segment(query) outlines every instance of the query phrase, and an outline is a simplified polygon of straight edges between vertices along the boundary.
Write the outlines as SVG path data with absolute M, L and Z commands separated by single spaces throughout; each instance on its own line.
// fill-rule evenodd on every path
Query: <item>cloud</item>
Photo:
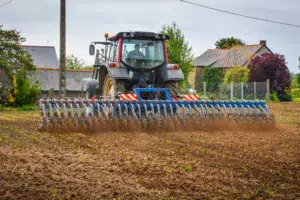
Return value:
M 262 39 L 267 40 L 269 47 L 275 52 L 285 54 L 291 71 L 297 71 L 300 46 L 299 29 L 291 27 L 287 27 L 233 16 L 209 10 L 183 3 L 177 0 L 67 0 L 67 54 L 73 54 L 84 59 L 88 64 L 92 64 L 95 58 L 88 56 L 88 45 L 93 41 L 99 41 L 104 40 L 103 35 L 105 32 L 116 33 L 120 31 L 141 30 L 158 32 L 164 24 L 169 24 L 176 21 L 183 31 L 187 39 L 193 48 L 194 55 L 198 56 L 206 50 L 210 48 L 214 48 L 215 41 L 219 38 L 234 36 L 242 39 L 249 44 L 257 44 Z M 55 46 L 59 54 L 59 14 L 60 8 L 59 1 L 41 0 L 13 0 L 10 4 L 0 9 L 0 24 L 3 24 L 5 29 L 16 29 L 21 31 L 23 36 L 27 38 L 27 44 L 44 45 L 48 43 Z M 281 0 L 247 1 L 249 0 L 229 0 L 225 1 L 215 0 L 189 0 L 191 1 L 226 10 L 269 19 L 292 23 L 298 23 L 300 6 L 298 0 L 291 0 L 282 2 Z

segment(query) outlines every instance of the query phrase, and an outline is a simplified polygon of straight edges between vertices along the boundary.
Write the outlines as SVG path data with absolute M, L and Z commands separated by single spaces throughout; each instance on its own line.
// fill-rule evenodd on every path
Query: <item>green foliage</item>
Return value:
M 294 97 L 293 102 L 300 102 L 300 98 L 295 98 Z
M 161 33 L 167 34 L 171 37 L 170 38 L 166 43 L 167 45 L 167 49 L 168 53 L 169 63 L 176 64 L 178 64 L 183 72 L 185 77 L 185 81 L 183 82 L 187 82 L 188 76 L 191 71 L 193 67 L 192 63 L 193 57 L 192 53 L 192 49 L 188 42 L 187 42 L 183 33 L 176 23 L 177 22 L 173 22 L 172 25 L 164 25 L 162 28 Z M 180 86 L 182 85 L 180 82 Z
M 248 81 L 248 79 L 249 69 L 247 67 L 237 66 L 227 71 L 225 76 L 224 81 L 225 83 L 236 82 L 234 83 L 244 82 L 244 83 Z
M 66 62 L 66 67 L 67 69 L 78 70 L 92 70 L 92 66 L 85 66 L 85 62 L 81 59 L 80 59 L 77 57 L 73 55 L 69 55 L 68 57 L 67 55 Z
M 270 94 L 270 101 L 275 102 L 279 102 L 278 96 L 277 96 L 276 92 L 274 92 Z
M 291 94 L 283 93 L 284 94 L 279 94 L 277 95 L 280 102 L 291 102 L 292 98 L 292 95 Z
M 224 70 L 221 68 L 204 67 L 202 72 L 203 74 L 203 81 L 206 82 L 207 89 L 208 91 L 211 90 L 219 88 L 219 87 L 222 83 L 224 78 Z
M 300 98 L 300 88 L 295 88 L 291 90 L 291 94 L 293 97 L 294 98 Z
M 14 71 L 22 69 L 26 71 L 29 74 L 37 68 L 33 64 L 33 60 L 28 52 L 22 49 L 21 43 L 26 41 L 25 38 L 21 37 L 20 33 L 15 30 L 4 30 L 0 24 L 0 82 L 2 83 L 2 87 L 0 89 L 0 104 L 7 104 L 8 95 L 10 89 Z
M 18 70 L 16 74 L 16 82 L 15 87 L 12 88 L 10 92 L 12 96 L 13 100 L 11 103 L 11 105 L 20 107 L 22 106 L 29 105 L 33 105 L 36 101 L 40 92 L 39 88 L 37 84 L 32 84 L 30 79 L 27 78 L 27 74 L 25 70 Z
M 244 46 L 245 44 L 245 42 L 240 39 L 233 37 L 229 37 L 231 38 L 223 38 L 218 40 L 215 44 L 216 48 L 219 49 L 229 49 L 234 46 Z
M 192 167 L 189 165 L 188 165 L 184 167 L 184 171 L 187 172 L 192 170 Z
M 33 106 L 22 106 L 18 108 L 17 107 L 17 111 L 33 111 L 37 110 L 37 108 Z
M 292 86 L 292 88 L 300 88 L 300 73 L 298 74 L 296 74 L 293 79 Z

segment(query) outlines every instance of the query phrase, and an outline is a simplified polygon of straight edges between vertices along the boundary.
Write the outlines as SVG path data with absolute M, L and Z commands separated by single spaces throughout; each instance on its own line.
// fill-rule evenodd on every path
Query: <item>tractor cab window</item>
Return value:
M 139 68 L 150 69 L 156 67 L 160 65 L 164 62 L 165 58 L 164 57 L 164 46 L 163 41 L 155 40 L 146 40 L 128 39 L 124 39 L 123 41 L 122 54 L 122 61 L 130 66 L 134 68 Z
M 109 57 L 109 59 L 108 60 L 112 62 L 116 62 L 117 60 L 117 53 L 118 45 L 118 41 L 115 42 L 114 41 L 110 48 Z

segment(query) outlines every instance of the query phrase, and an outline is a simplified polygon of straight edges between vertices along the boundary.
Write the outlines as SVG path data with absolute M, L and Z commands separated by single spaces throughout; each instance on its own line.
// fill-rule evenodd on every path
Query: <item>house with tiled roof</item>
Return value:
M 202 74 L 202 70 L 204 67 L 223 68 L 224 70 L 229 69 L 236 66 L 248 66 L 248 65 L 252 58 L 253 58 L 267 52 L 272 53 L 272 52 L 267 46 L 267 42 L 263 40 L 259 44 L 239 46 L 235 46 L 229 49 L 209 49 L 201 55 L 195 59 L 193 60 L 193 64 L 196 68 L 196 78 L 197 80 L 201 80 Z
M 33 62 L 37 69 L 35 74 L 32 77 L 34 82 L 38 80 L 42 94 L 41 97 L 46 98 L 49 94 L 49 89 L 53 88 L 56 96 L 58 96 L 59 90 L 59 64 L 57 54 L 54 46 L 46 46 L 26 45 L 22 45 L 22 48 L 28 52 L 33 58 Z M 66 77 L 66 88 L 68 97 L 78 97 L 82 95 L 82 81 L 83 79 L 92 77 L 92 71 L 88 70 L 67 70 Z

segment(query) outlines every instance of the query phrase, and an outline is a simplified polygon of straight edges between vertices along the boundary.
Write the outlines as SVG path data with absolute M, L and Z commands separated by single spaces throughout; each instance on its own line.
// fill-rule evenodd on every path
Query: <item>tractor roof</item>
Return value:
M 140 39 L 151 39 L 162 40 L 166 40 L 170 39 L 169 35 L 165 34 L 161 34 L 152 32 L 120 32 L 115 35 L 113 35 L 107 39 L 111 41 L 118 40 L 119 38 L 123 38 Z

